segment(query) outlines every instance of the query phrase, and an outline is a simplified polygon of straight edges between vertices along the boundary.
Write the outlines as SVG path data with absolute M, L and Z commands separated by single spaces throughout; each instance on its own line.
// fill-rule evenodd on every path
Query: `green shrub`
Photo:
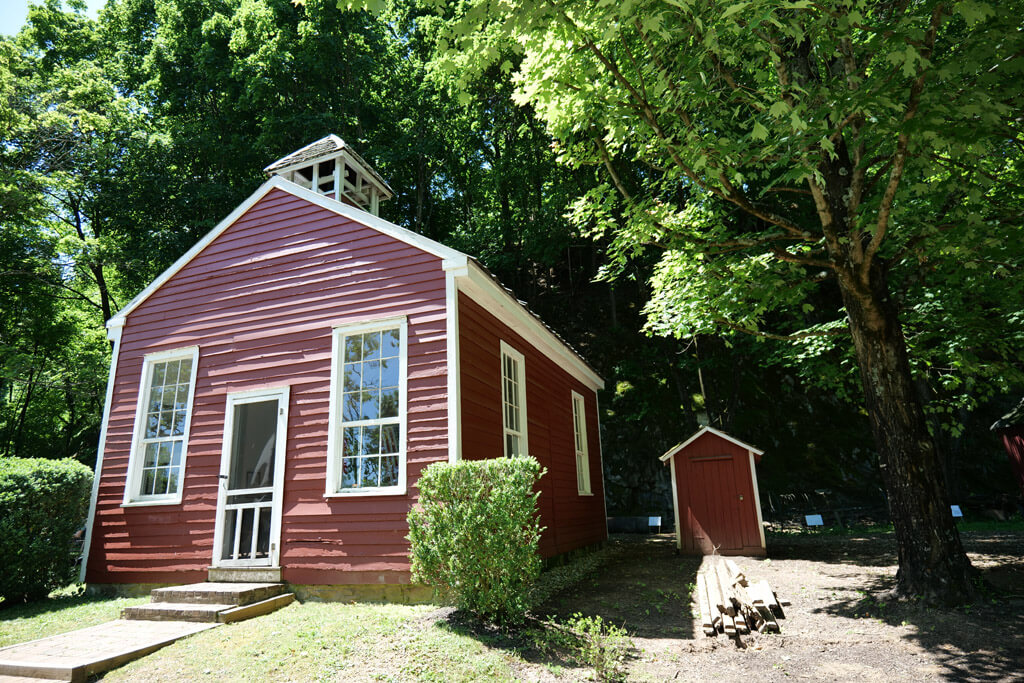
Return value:
M 522 622 L 529 607 L 529 592 L 540 571 L 541 561 L 537 551 L 541 530 L 537 517 L 535 484 L 545 472 L 535 459 L 526 457 L 461 462 L 456 464 L 436 463 L 425 469 L 417 485 L 420 490 L 419 503 L 409 512 L 413 580 L 449 591 L 458 606 L 484 619 L 506 624 Z
M 0 556 L 4 565 L 0 575 L 0 594 L 4 605 L 44 597 L 52 590 L 65 586 L 74 579 L 76 550 L 72 546 L 73 535 L 82 526 L 87 514 L 93 473 L 78 461 L 70 460 L 3 458 L 0 462 Z
M 566 626 L 577 636 L 576 650 L 579 660 L 593 668 L 599 681 L 619 681 L 625 679 L 625 661 L 629 651 L 633 646 L 625 629 L 603 622 L 601 616 L 585 617 L 577 613 L 566 622 Z

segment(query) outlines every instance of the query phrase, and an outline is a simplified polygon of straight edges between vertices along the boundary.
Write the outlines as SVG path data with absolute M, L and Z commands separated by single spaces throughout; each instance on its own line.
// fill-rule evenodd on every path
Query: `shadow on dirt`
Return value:
M 1020 534 L 962 533 L 963 544 L 988 587 L 974 604 L 955 609 L 934 608 L 910 601 L 886 601 L 881 597 L 889 594 L 895 586 L 895 574 L 877 575 L 861 586 L 856 596 L 833 600 L 816 611 L 845 618 L 874 620 L 904 630 L 904 637 L 929 653 L 943 679 L 962 681 L 1001 681 L 1021 679 L 1024 655 L 1024 561 Z M 807 551 L 807 559 L 863 566 L 895 564 L 895 556 L 889 557 L 884 551 L 885 539 L 858 544 L 856 539 L 833 539 L 821 544 L 821 553 L 814 553 L 810 547 L 797 544 L 800 549 Z M 844 586 L 834 586 L 835 593 L 852 594 Z M 786 549 L 792 553 L 794 546 L 788 545 Z
M 767 540 L 769 557 L 776 560 L 802 560 L 861 566 L 894 566 L 897 561 L 897 551 L 894 533 L 878 533 L 859 535 L 854 534 L 837 536 L 821 532 L 811 533 L 768 533 Z
M 694 621 L 690 600 L 701 558 L 680 556 L 676 552 L 674 534 L 653 535 L 616 534 L 610 537 L 606 550 L 609 554 L 608 560 L 593 576 L 588 576 L 564 593 L 554 596 L 536 610 L 537 614 L 563 620 L 577 613 L 585 616 L 599 616 L 605 621 L 626 629 L 631 636 L 654 639 L 659 638 L 693 638 Z

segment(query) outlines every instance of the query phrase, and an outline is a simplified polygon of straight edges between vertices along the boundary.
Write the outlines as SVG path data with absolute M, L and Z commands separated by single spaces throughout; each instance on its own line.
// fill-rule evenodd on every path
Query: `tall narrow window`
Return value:
M 501 342 L 501 372 L 504 455 L 508 457 L 520 455 L 528 455 L 525 381 L 525 367 L 523 355 L 504 342 Z
M 150 355 L 145 358 L 136 415 L 136 424 L 125 495 L 125 503 L 180 503 L 186 450 L 191 414 L 198 354 L 198 346 L 184 349 Z
M 588 495 L 592 493 L 591 488 L 587 439 L 585 405 L 583 397 L 573 390 L 572 395 L 573 427 L 578 487 L 578 494 L 583 495 Z
M 336 405 L 332 406 L 331 422 L 332 452 L 329 474 L 328 494 L 398 493 L 405 490 L 406 322 L 403 318 L 335 329 Z

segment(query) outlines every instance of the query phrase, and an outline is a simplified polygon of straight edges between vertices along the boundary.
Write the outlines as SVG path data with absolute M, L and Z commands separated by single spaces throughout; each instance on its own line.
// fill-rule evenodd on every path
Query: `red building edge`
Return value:
M 400 587 L 410 584 L 406 514 L 416 500 L 415 480 L 430 463 L 502 456 L 500 343 L 515 347 L 524 357 L 530 453 L 549 471 L 540 483 L 541 553 L 549 558 L 604 541 L 606 530 L 596 391 L 604 384 L 588 366 L 470 258 L 370 215 L 274 177 L 108 324 L 114 346 L 83 565 L 83 578 L 93 585 L 148 585 L 203 581 L 214 560 L 214 533 L 227 397 L 244 391 L 288 387 L 279 558 L 281 580 L 298 585 Z M 326 496 L 331 368 L 330 336 L 333 325 L 399 315 L 408 322 L 406 484 L 402 494 L 346 498 Z M 125 490 L 143 359 L 149 353 L 198 345 L 199 352 L 180 504 L 126 505 Z M 576 488 L 572 395 L 583 397 L 592 490 L 584 496 Z

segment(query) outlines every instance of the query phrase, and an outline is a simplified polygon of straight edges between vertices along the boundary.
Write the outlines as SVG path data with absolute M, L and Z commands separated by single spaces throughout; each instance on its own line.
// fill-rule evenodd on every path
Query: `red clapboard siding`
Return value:
M 765 551 L 761 542 L 749 454 L 746 449 L 711 432 L 706 432 L 674 455 L 678 512 L 680 549 L 685 554 L 763 555 Z
M 447 391 L 445 279 L 439 258 L 275 188 L 267 194 L 128 316 L 122 335 L 105 446 L 87 580 L 98 583 L 177 583 L 202 580 L 211 561 L 226 393 L 272 386 L 290 385 L 281 546 L 282 579 L 301 584 L 398 583 L 409 582 L 405 516 L 415 497 L 414 481 L 427 463 L 447 459 Z M 332 325 L 401 314 L 408 318 L 408 495 L 400 496 L 325 499 Z M 200 349 L 182 504 L 121 508 L 143 359 L 150 352 L 198 345 Z
M 1001 432 L 1003 442 L 1022 493 L 1024 495 L 1024 426 L 1016 425 L 1003 430 Z
M 544 556 L 552 556 L 604 540 L 607 536 L 597 411 L 596 394 L 467 296 L 460 292 L 458 300 L 462 442 L 462 456 L 468 460 L 503 456 L 500 372 L 500 344 L 503 340 L 524 355 L 526 382 L 526 409 L 528 424 L 528 450 L 548 471 L 539 483 L 541 523 L 546 528 L 541 538 L 541 551 Z M 573 390 L 584 397 L 592 496 L 578 495 L 573 427 L 571 394 Z

